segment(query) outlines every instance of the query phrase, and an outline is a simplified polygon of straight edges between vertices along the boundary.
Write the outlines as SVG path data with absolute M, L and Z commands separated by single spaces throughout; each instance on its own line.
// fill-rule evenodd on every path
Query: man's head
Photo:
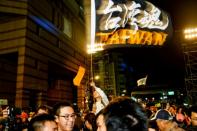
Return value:
M 97 131 L 107 131 L 107 130 L 104 117 L 103 112 L 103 110 L 102 110 L 96 115 L 96 119 Z
M 191 122 L 192 126 L 197 126 L 197 105 L 195 105 L 191 107 L 189 111 L 189 115 L 191 119 Z
M 172 120 L 173 118 L 168 111 L 164 109 L 161 109 L 157 111 L 155 115 L 151 120 L 156 120 L 160 119 L 165 120 Z
M 157 111 L 155 115 L 151 120 L 152 121 L 156 121 L 157 125 L 160 130 L 163 130 L 167 128 L 167 122 L 168 124 L 170 120 L 171 121 L 173 118 L 168 111 L 164 109 L 161 109 Z
M 115 98 L 110 104 L 105 107 L 103 113 L 105 121 L 106 127 L 107 127 L 107 131 L 111 131 L 124 130 L 130 131 L 134 130 L 147 131 L 147 117 L 146 117 L 144 109 L 142 108 L 140 104 L 131 99 L 127 97 L 117 97 L 119 98 Z
M 72 106 L 70 103 L 65 102 L 63 103 L 58 103 L 58 104 L 54 106 L 54 114 L 56 118 L 56 121 L 58 125 L 58 128 L 59 130 L 72 131 L 73 129 L 76 117 L 76 115 Z
M 92 130 L 96 128 L 96 121 L 95 123 L 96 117 L 94 113 L 88 113 L 84 118 L 84 123 L 87 129 L 88 129 Z
M 29 124 L 28 131 L 57 131 L 57 125 L 55 121 L 55 117 L 52 115 L 46 114 L 43 114 L 36 116 L 33 118 L 31 120 Z
M 45 105 L 42 105 L 41 107 L 40 105 L 36 111 L 36 115 L 45 114 L 50 114 L 50 107 Z

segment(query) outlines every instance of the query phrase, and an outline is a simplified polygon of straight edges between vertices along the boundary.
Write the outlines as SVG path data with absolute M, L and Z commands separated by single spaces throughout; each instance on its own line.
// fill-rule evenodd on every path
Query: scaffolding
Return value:
M 197 98 L 196 93 L 197 95 L 197 42 L 191 42 L 193 43 L 189 42 L 191 43 L 184 43 L 182 44 L 184 57 L 185 65 L 185 83 L 187 95 L 191 101 L 192 105 L 193 104 L 196 102 Z
M 106 93 L 108 95 L 116 96 L 116 90 L 115 86 L 116 88 L 115 79 L 115 72 L 114 63 L 109 54 L 105 52 L 103 53 L 99 53 L 96 55 L 94 55 L 93 65 L 94 69 L 93 71 L 94 75 L 95 76 L 99 75 L 99 80 L 95 80 L 96 84 L 98 84 Z

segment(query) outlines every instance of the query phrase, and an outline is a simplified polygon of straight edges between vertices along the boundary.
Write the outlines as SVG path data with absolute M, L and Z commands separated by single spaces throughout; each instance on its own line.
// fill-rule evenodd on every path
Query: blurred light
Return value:
M 99 77 L 101 76 L 97 75 L 95 76 L 95 80 L 97 80 L 101 78 Z
M 99 51 L 103 50 L 103 44 L 100 44 L 99 43 L 95 44 L 87 45 L 88 51 L 87 50 L 88 54 L 97 53 L 95 52 Z
M 137 99 L 136 98 L 132 96 L 131 99 L 135 101 L 137 101 Z
M 91 12 L 90 27 L 90 36 L 91 34 L 90 39 L 90 45 L 88 49 L 88 54 L 91 54 L 96 52 L 95 49 L 95 32 L 96 24 L 95 26 L 96 21 L 95 23 L 96 19 L 95 12 L 95 1 L 93 0 L 91 0 Z
M 127 65 L 124 63 L 122 63 L 120 64 L 121 68 L 126 69 Z
M 188 104 L 187 103 L 183 103 L 184 106 L 188 106 Z
M 121 91 L 124 93 L 126 93 L 126 90 Z
M 168 97 L 167 96 L 163 96 L 163 99 L 167 99 Z
M 168 95 L 174 95 L 174 91 L 168 91 Z
M 192 39 L 197 38 L 197 28 L 189 28 L 184 30 L 185 38 L 186 39 Z
M 29 17 L 39 25 L 48 31 L 57 35 L 58 35 L 57 31 L 53 29 L 55 28 L 56 30 L 56 27 L 47 20 L 43 18 L 38 17 L 33 15 L 29 15 Z

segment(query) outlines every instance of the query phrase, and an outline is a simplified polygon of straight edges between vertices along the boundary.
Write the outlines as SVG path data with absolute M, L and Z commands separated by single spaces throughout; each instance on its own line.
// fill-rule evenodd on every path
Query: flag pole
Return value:
M 95 0 L 91 0 L 91 13 L 90 18 L 91 16 L 90 21 L 91 19 L 90 23 L 90 27 L 91 25 L 90 30 L 90 36 L 91 34 L 90 40 L 91 44 L 90 42 L 91 46 L 91 51 L 92 49 L 90 56 L 91 54 L 90 58 L 91 56 L 91 62 L 90 65 L 91 63 L 90 68 L 90 77 L 92 80 L 93 82 L 93 76 L 94 78 L 93 73 L 93 55 L 95 44 L 94 46 L 95 40 L 95 27 L 96 29 L 95 24 L 96 21 L 95 18 L 96 20 L 95 16 L 96 18 L 95 13 Z

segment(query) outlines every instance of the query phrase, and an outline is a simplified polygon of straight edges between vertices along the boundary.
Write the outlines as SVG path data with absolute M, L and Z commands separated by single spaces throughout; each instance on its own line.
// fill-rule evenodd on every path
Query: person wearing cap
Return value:
M 92 82 L 94 81 L 90 82 L 90 86 L 92 86 L 94 88 L 93 97 L 95 99 L 95 103 L 93 105 L 93 112 L 96 114 L 101 110 L 107 105 L 108 105 L 109 101 L 106 95 L 103 90 L 99 89 L 101 88 L 96 87 L 94 82 Z
M 149 124 L 150 127 L 148 128 L 154 128 L 154 129 L 162 131 L 167 129 L 168 127 L 168 129 L 171 128 L 177 127 L 177 126 L 176 122 L 170 122 L 173 118 L 168 111 L 164 109 L 161 109 L 156 112 L 154 117 L 150 119 Z M 168 126 L 170 125 L 171 127 Z

